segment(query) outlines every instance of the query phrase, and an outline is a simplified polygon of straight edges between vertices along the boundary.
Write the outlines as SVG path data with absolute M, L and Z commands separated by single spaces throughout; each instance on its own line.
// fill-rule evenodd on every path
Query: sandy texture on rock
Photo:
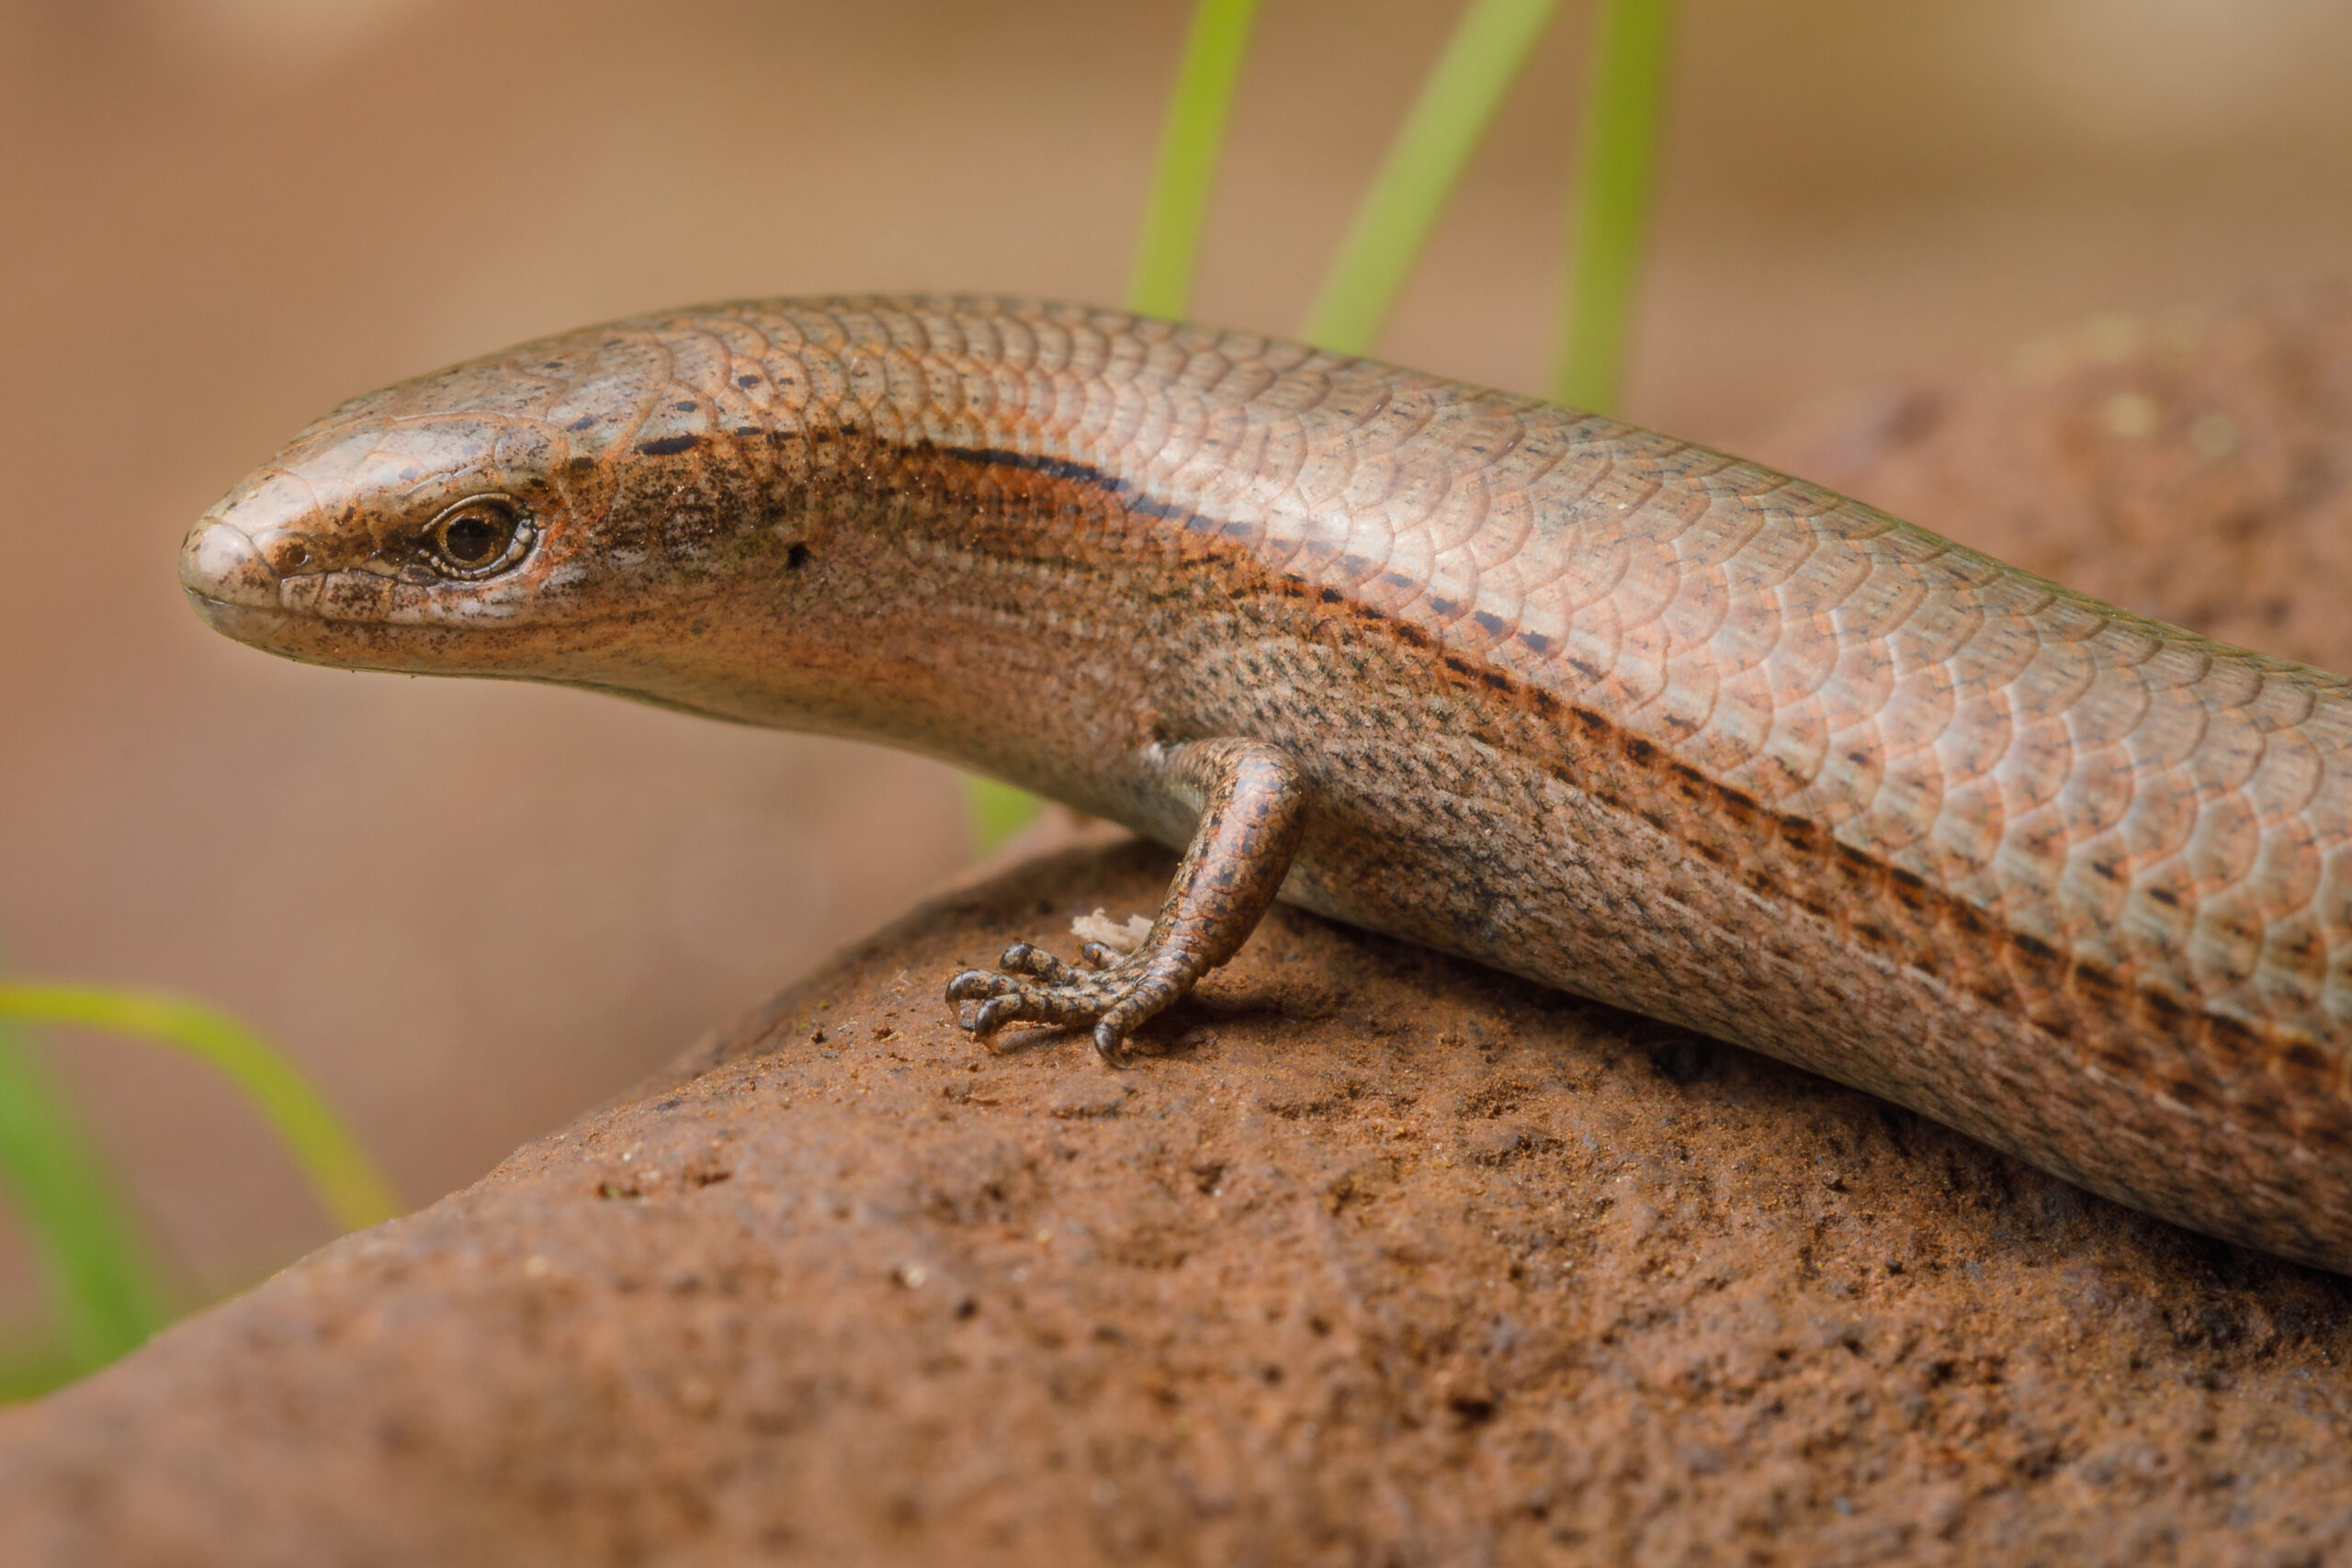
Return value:
M 0 1562 L 42 1564 L 923 1562 L 2317 1562 L 2352 1556 L 2352 1284 L 2206 1241 L 2106 1204 L 1907 1113 L 1760 1058 L 1284 909 L 1115 1074 L 1069 1035 L 1023 1035 L 991 1056 L 953 1029 L 936 996 L 944 975 L 1103 906 L 1114 918 L 1155 905 L 1170 857 L 1135 846 L 1068 850 L 933 903 L 700 1048 L 658 1085 L 526 1147 L 477 1186 L 399 1224 L 339 1242 L 85 1384 L 0 1419 Z M 2336 609 L 2352 561 L 2352 336 L 2338 296 L 2313 293 L 2228 319 L 2086 330 L 2001 375 L 1894 392 L 1757 443 L 1766 455 L 2139 608 L 2280 651 L 2352 665 L 2352 625 Z

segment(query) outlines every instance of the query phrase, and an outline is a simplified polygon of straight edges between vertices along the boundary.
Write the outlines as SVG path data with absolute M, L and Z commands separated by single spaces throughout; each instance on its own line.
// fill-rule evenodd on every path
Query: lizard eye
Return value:
M 462 581 L 477 581 L 501 572 L 519 560 L 532 543 L 533 530 L 517 503 L 501 494 L 472 497 L 450 506 L 426 526 L 423 550 L 431 567 L 442 577 Z

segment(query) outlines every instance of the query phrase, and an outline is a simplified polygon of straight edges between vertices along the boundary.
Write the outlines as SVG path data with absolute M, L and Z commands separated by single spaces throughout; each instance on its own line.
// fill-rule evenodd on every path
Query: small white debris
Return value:
M 1102 908 L 1099 908 L 1091 914 L 1078 917 L 1071 921 L 1071 931 L 1082 941 L 1095 942 L 1114 952 L 1125 954 L 1137 951 L 1149 935 L 1152 921 L 1141 915 L 1130 916 L 1123 925 L 1113 920 Z

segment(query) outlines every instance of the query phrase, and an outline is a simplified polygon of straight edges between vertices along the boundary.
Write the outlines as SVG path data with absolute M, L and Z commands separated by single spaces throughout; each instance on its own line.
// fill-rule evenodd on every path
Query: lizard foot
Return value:
M 1057 1025 L 1092 1023 L 1094 1046 L 1107 1063 L 1116 1066 L 1124 1060 L 1124 1042 L 1135 1029 L 1188 991 L 1201 966 L 1195 961 L 1159 942 L 1157 931 L 1135 953 L 1122 954 L 1097 942 L 1087 942 L 1080 953 L 1085 968 L 1074 967 L 1031 943 L 1016 942 L 1002 954 L 997 971 L 972 969 L 957 974 L 947 985 L 946 998 L 958 1006 L 958 1024 L 986 1041 L 1003 1027 L 1018 1023 Z
M 1307 790 L 1295 764 L 1279 749 L 1255 740 L 1229 738 L 1147 748 L 1141 761 L 1159 773 L 1174 799 L 1198 813 L 1198 826 L 1155 919 L 1132 953 L 1119 953 L 1095 940 L 1081 949 L 1084 968 L 1075 967 L 1024 942 L 1007 949 L 996 971 L 972 969 L 954 976 L 945 991 L 961 1024 L 985 1041 L 1008 1023 L 1093 1024 L 1094 1045 L 1106 1062 L 1116 1065 L 1130 1032 L 1190 991 L 1196 979 L 1231 959 L 1274 899 L 1303 836 Z

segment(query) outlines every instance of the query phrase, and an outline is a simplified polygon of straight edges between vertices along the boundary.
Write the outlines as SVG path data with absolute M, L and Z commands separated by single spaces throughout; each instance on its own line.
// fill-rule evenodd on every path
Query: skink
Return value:
M 2352 694 L 2342 678 L 2212 642 L 2068 592 L 1831 492 L 1688 443 L 1496 391 L 1248 334 L 1027 300 L 917 298 L 733 303 L 630 320 L 537 342 L 354 400 L 314 423 L 203 517 L 183 546 L 181 581 L 210 625 L 273 653 L 344 667 L 563 682 L 746 723 L 856 737 L 949 758 L 1187 850 L 1151 934 L 1133 955 L 1091 947 L 1074 966 L 1025 944 L 949 984 L 968 1027 L 1090 1022 L 1104 1054 L 1237 950 L 1273 897 L 1747 1045 L 1917 1110 L 2090 1189 L 2202 1232 L 2352 1272 Z

